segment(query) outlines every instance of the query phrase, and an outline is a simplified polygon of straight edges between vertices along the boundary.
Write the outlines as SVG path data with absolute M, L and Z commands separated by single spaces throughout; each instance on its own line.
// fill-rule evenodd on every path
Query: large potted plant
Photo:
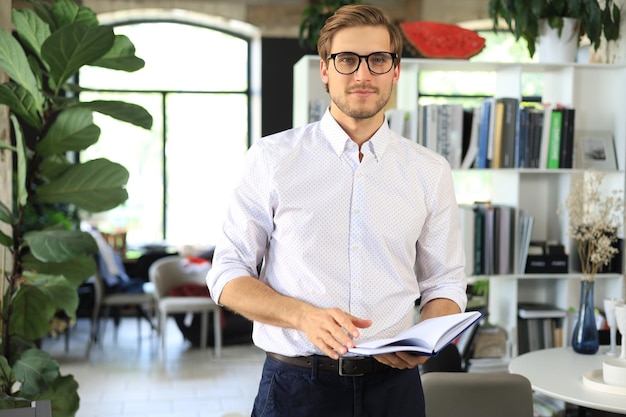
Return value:
M 551 27 L 560 32 L 564 26 L 564 18 L 576 18 L 580 23 L 578 33 L 579 38 L 586 34 L 595 50 L 599 47 L 603 38 L 609 41 L 618 39 L 620 30 L 620 10 L 613 0 L 489 0 L 489 15 L 494 23 L 493 28 L 497 31 L 500 27 L 500 19 L 504 20 L 508 28 L 518 41 L 521 37 L 526 40 L 530 57 L 534 56 L 540 31 L 540 25 L 544 21 Z
M 4 296 L 0 300 L 0 408 L 13 408 L 29 405 L 31 400 L 51 399 L 54 417 L 74 416 L 79 407 L 78 386 L 72 375 L 62 375 L 57 362 L 39 347 L 38 341 L 47 335 L 56 315 L 61 311 L 72 319 L 78 306 L 77 287 L 95 272 L 93 256 L 97 247 L 92 237 L 75 226 L 76 222 L 61 222 L 79 211 L 96 212 L 112 209 L 127 200 L 128 171 L 122 166 L 106 159 L 78 162 L 74 156 L 98 141 L 101 130 L 93 122 L 93 110 L 147 129 L 152 126 L 152 118 L 146 110 L 135 104 L 115 101 L 79 102 L 80 87 L 73 82 L 79 68 L 90 65 L 132 72 L 143 67 L 145 62 L 136 56 L 132 42 L 124 36 L 115 35 L 112 28 L 100 25 L 94 12 L 69 0 L 51 2 L 29 1 L 32 7 L 11 11 L 16 35 L 0 30 L 0 65 L 10 80 L 0 85 L 0 103 L 9 107 L 13 135 L 11 144 L 0 141 L 0 152 L 9 152 L 14 156 L 13 207 L 0 203 L 0 222 L 6 224 L 8 233 L 0 232 L 0 290 Z

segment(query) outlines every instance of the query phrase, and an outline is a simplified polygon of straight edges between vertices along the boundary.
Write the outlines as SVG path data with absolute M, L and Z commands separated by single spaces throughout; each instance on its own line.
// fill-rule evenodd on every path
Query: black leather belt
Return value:
M 282 363 L 303 368 L 312 369 L 316 359 L 318 371 L 332 371 L 337 372 L 342 376 L 362 376 L 367 374 L 390 370 L 392 368 L 387 365 L 381 363 L 372 357 L 357 356 L 355 357 L 341 357 L 337 360 L 324 356 L 300 356 L 292 357 L 281 355 L 276 353 L 268 352 L 266 355 Z

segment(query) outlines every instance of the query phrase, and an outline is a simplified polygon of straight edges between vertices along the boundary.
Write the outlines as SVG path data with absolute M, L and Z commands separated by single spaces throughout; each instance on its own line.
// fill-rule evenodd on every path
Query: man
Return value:
M 399 77 L 402 40 L 399 30 L 381 9 L 363 4 L 341 7 L 324 26 L 318 43 L 321 76 L 332 101 L 321 121 L 263 138 L 249 150 L 245 175 L 235 192 L 207 281 L 213 299 L 254 321 L 253 339 L 256 345 L 268 352 L 252 415 L 292 417 L 321 416 L 424 416 L 424 407 L 418 365 L 427 359 L 404 352 L 356 359 L 347 351 L 359 342 L 393 336 L 412 325 L 415 300 L 421 299 L 420 319 L 462 312 L 466 304 L 466 281 L 458 212 L 450 169 L 445 159 L 389 130 L 383 110 Z M 258 277 L 255 266 L 263 259 L 263 269 Z

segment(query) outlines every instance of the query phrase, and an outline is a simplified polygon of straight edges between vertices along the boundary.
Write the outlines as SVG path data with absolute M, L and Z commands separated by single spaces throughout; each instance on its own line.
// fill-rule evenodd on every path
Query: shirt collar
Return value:
M 333 117 L 328 108 L 320 121 L 321 130 L 335 152 L 339 157 L 346 150 L 348 142 L 352 140 L 345 132 Z M 384 122 L 371 138 L 362 146 L 362 151 L 366 151 L 365 146 L 372 153 L 377 160 L 380 160 L 389 143 L 392 133 L 389 127 L 387 118 L 385 117 Z

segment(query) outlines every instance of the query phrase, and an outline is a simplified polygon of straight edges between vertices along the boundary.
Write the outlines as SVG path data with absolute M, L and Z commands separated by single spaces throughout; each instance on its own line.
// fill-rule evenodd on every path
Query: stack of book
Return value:
M 522 354 L 531 351 L 555 347 L 563 346 L 563 320 L 567 315 L 566 311 L 550 304 L 525 302 L 518 304 L 518 354 Z
M 449 159 L 453 168 L 532 168 L 547 169 L 572 168 L 574 152 L 574 123 L 575 109 L 566 106 L 537 103 L 521 103 L 517 97 L 492 97 L 483 100 L 481 105 L 470 111 L 465 110 L 464 123 L 459 122 L 460 109 L 452 105 L 436 105 L 420 106 L 418 120 L 420 125 L 418 137 L 418 142 L 449 157 L 450 153 L 447 147 L 439 147 L 436 141 L 441 140 L 454 146 L 455 152 L 462 152 L 461 159 Z M 443 123 L 447 125 L 450 120 L 454 120 L 444 132 L 462 132 L 462 141 L 453 143 L 438 131 Z M 451 111 L 457 116 L 440 116 Z
M 515 207 L 493 204 L 487 202 L 477 202 L 471 205 L 460 205 L 461 215 L 461 222 L 466 260 L 466 275 L 482 275 L 509 274 L 513 272 L 514 258 L 514 227 Z

